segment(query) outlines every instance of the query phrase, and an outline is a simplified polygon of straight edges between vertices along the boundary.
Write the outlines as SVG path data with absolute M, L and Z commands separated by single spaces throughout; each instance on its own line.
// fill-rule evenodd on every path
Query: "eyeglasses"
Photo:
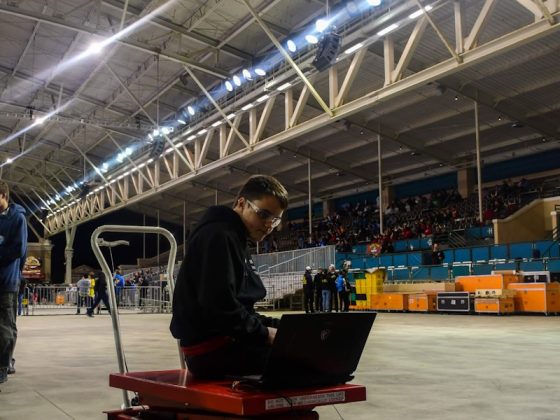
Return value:
M 281 222 L 281 217 L 277 217 L 275 216 L 267 210 L 265 209 L 261 209 L 257 206 L 251 201 L 250 200 L 246 200 L 247 202 L 258 217 L 265 221 L 269 221 L 271 222 L 271 226 L 272 228 L 276 228 Z

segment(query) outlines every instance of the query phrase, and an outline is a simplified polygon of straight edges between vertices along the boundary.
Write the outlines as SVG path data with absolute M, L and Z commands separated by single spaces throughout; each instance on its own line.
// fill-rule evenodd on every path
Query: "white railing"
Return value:
M 267 274 L 260 275 L 267 292 L 266 298 L 254 305 L 260 307 L 265 307 L 273 309 L 277 309 L 276 302 L 287 295 L 295 293 L 295 291 L 302 288 L 302 280 L 303 272 L 297 273 Z
M 299 272 L 303 273 L 307 265 L 314 269 L 321 268 L 326 268 L 331 264 L 335 264 L 335 245 L 320 247 L 302 249 L 265 254 L 260 254 L 251 256 L 261 276 L 271 274 L 286 274 Z

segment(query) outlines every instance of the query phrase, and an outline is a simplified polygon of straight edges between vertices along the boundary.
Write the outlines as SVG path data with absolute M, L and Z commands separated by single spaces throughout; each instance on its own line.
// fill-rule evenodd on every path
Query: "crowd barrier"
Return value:
M 20 297 L 20 307 L 17 312 L 21 315 L 71 314 L 79 312 L 85 315 L 87 308 L 92 304 L 94 296 L 81 296 L 76 286 L 60 285 L 32 285 L 25 288 L 24 292 Z M 167 313 L 171 312 L 170 298 L 168 289 L 157 286 L 132 286 L 120 289 L 117 293 L 119 312 L 135 313 L 139 312 L 152 313 Z

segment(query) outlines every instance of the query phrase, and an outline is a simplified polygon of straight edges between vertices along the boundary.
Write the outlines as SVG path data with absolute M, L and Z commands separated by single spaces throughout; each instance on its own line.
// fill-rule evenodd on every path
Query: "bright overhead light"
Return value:
M 217 127 L 222 124 L 223 124 L 223 121 L 219 120 L 215 122 L 212 125 L 212 127 Z
M 126 147 L 125 150 L 125 154 L 126 156 L 130 156 L 132 153 L 132 148 L 130 147 Z
M 47 120 L 47 116 L 42 116 L 44 117 L 40 117 L 36 119 L 36 123 L 38 124 L 42 124 Z
M 174 131 L 173 128 L 174 127 L 163 127 L 161 130 L 164 135 L 166 135 L 172 133 Z
M 158 129 L 154 129 L 153 133 L 152 131 L 152 136 L 155 137 L 159 136 L 160 135 L 160 131 Z
M 13 163 L 13 159 L 11 158 L 7 158 L 6 160 L 6 164 L 10 164 Z
M 201 130 L 196 134 L 201 135 L 207 133 L 208 130 L 207 129 L 203 129 Z
M 398 28 L 399 26 L 398 24 L 394 23 L 378 32 L 377 35 L 379 36 L 383 36 L 394 30 Z
M 243 69 L 242 71 L 243 77 L 247 80 L 252 80 L 252 77 L 251 72 L 247 69 Z
M 372 6 L 379 6 L 381 4 L 382 0 L 367 0 L 368 4 Z
M 233 86 L 232 84 L 229 80 L 225 82 L 225 84 L 226 90 L 230 92 L 233 91 Z
M 424 11 L 428 11 L 432 10 L 432 6 L 428 5 L 426 6 L 425 6 L 423 10 L 421 9 L 420 9 L 413 13 L 408 16 L 411 19 L 415 19 L 424 13 Z
M 283 84 L 277 88 L 278 91 L 282 91 L 286 89 L 291 86 L 291 83 L 289 82 L 287 82 Z
M 186 121 L 181 119 L 176 120 L 181 124 L 184 125 L 186 125 Z
M 147 164 L 152 163 L 154 160 L 155 159 L 151 158 L 147 160 L 146 163 Z
M 116 159 L 119 163 L 122 163 L 124 160 L 124 155 L 121 153 L 119 153 Z
M 344 51 L 347 54 L 351 54 L 359 49 L 363 47 L 363 43 L 361 42 L 358 43 L 349 48 Z
M 297 48 L 297 47 L 294 41 L 290 39 L 290 40 L 287 41 L 287 47 L 290 52 L 296 52 Z
M 254 72 L 258 75 L 260 76 L 264 76 L 266 75 L 266 71 L 264 69 L 260 68 L 255 68 Z
M 254 105 L 251 103 L 250 103 L 246 105 L 241 108 L 244 112 L 245 111 L 252 108 Z
M 262 96 L 257 99 L 256 101 L 260 103 L 261 102 L 262 102 L 266 100 L 270 97 L 268 94 L 266 94 Z
M 88 48 L 86 52 L 89 54 L 96 54 L 100 53 L 103 49 L 103 44 L 102 44 L 98 42 L 92 42 Z
M 328 27 L 328 21 L 325 19 L 324 19 L 321 18 L 316 21 L 316 27 L 317 31 L 322 32 Z
M 196 135 L 192 135 L 188 137 L 187 140 L 188 141 L 194 140 L 196 137 Z
M 187 108 L 188 113 L 192 116 L 195 114 L 195 111 L 193 107 L 189 105 Z
M 241 78 L 240 80 L 239 76 L 235 75 L 233 77 L 233 81 L 236 86 L 241 86 Z
M 228 118 L 226 119 L 230 120 L 235 117 L 235 113 L 231 113 L 225 117 Z
M 318 37 L 312 34 L 309 34 L 305 36 L 306 41 L 311 44 L 315 44 L 318 43 Z

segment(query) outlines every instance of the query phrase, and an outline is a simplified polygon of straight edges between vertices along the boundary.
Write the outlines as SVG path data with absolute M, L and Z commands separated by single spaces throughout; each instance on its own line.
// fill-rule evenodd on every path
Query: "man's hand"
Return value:
M 276 334 L 277 330 L 276 328 L 267 327 L 268 331 L 267 345 L 272 345 L 275 339 Z

